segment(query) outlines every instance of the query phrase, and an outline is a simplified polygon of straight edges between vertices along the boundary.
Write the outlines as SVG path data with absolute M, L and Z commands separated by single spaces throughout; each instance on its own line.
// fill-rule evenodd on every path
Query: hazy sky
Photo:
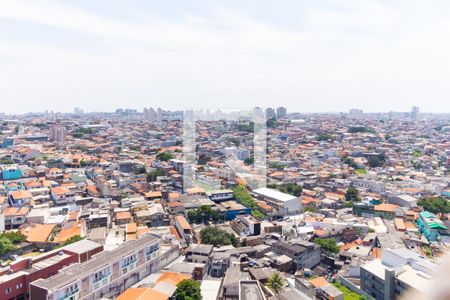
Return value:
M 409 111 L 412 105 L 420 106 L 421 111 L 450 112 L 450 0 L 424 0 L 382 1 L 360 0 L 319 0 L 291 1 L 239 0 L 215 1 L 162 0 L 154 1 L 93 0 L 77 1 L 0 0 L 0 112 L 16 113 L 47 110 L 72 111 L 75 106 L 91 111 L 111 111 L 118 107 L 142 108 L 159 106 L 167 109 L 272 106 L 284 105 L 291 111 L 345 111 L 353 107 L 371 111 Z

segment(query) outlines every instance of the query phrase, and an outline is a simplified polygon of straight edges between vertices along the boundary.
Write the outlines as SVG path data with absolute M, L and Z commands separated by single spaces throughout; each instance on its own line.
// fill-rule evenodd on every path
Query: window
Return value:
M 6 294 L 8 294 L 12 292 L 12 288 L 6 288 L 5 291 Z
M 24 284 L 20 283 L 16 285 L 16 289 L 19 289 L 23 287 L 23 285 Z

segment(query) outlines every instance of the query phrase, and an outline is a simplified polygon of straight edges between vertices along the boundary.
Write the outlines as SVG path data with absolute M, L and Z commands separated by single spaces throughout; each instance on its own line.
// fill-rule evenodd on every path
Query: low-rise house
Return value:
M 28 207 L 9 207 L 4 210 L 2 214 L 4 216 L 4 220 L 5 228 L 8 229 L 15 229 L 17 228 L 26 222 L 26 217 L 31 209 Z
M 192 244 L 187 248 L 186 253 L 186 261 L 191 262 L 199 263 L 203 263 L 209 266 L 211 261 L 212 256 L 213 246 L 212 245 L 198 244 Z
M 321 257 L 320 259 L 321 250 L 319 246 L 313 243 L 304 241 L 295 241 L 293 242 L 283 242 L 273 243 L 272 246 L 273 251 L 278 253 L 281 255 L 285 255 L 292 258 L 297 268 L 312 268 L 316 266 L 320 263 Z
M 75 198 L 75 193 L 67 188 L 66 187 L 58 186 L 60 187 L 55 187 L 51 189 L 51 197 L 55 204 L 59 205 L 60 204 L 65 204 L 73 202 Z
M 11 206 L 19 207 L 22 206 L 31 205 L 32 199 L 32 195 L 30 191 L 26 190 L 17 190 L 9 192 L 8 199 Z

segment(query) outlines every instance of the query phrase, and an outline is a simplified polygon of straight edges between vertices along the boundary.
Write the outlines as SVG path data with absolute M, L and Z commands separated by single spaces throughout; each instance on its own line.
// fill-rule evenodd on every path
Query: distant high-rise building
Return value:
M 74 110 L 74 114 L 76 115 L 80 115 L 84 113 L 84 111 L 78 107 L 75 107 Z
M 150 123 L 153 123 L 157 121 L 157 112 L 152 108 L 150 108 L 149 111 L 149 119 L 148 119 Z
M 156 120 L 157 122 L 161 122 L 163 119 L 163 112 L 161 108 L 158 108 L 157 111 L 157 115 Z
M 144 108 L 143 111 L 143 120 L 145 121 L 149 121 L 149 110 L 148 108 Z
M 420 111 L 418 106 L 413 106 L 411 109 L 411 111 L 410 116 L 412 120 L 417 120 L 419 117 Z
M 272 108 L 267 108 L 266 111 L 266 118 L 269 119 L 276 118 L 276 114 L 274 109 Z
M 278 107 L 277 110 L 277 118 L 282 119 L 287 117 L 287 109 L 284 107 Z
M 49 136 L 50 140 L 60 143 L 64 142 L 66 137 L 67 132 L 64 126 L 58 123 L 51 125 L 49 132 Z
M 363 111 L 364 110 L 360 109 L 353 108 L 349 110 L 349 115 L 352 117 L 361 117 L 363 115 Z

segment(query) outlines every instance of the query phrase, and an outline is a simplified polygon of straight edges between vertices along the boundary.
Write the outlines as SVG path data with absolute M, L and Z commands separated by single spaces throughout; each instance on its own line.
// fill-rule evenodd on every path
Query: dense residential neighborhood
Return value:
M 450 243 L 448 215 L 450 211 L 450 126 L 448 116 L 413 113 L 364 113 L 359 110 L 336 114 L 310 114 L 288 113 L 284 107 L 266 109 L 254 108 L 253 113 L 264 113 L 264 183 L 256 187 L 252 179 L 261 163 L 255 151 L 257 124 L 250 115 L 201 110 L 194 124 L 194 164 L 189 163 L 186 139 L 186 112 L 147 108 L 142 113 L 132 109 L 118 109 L 113 113 L 52 113 L 0 116 L 0 298 L 9 300 L 180 299 L 195 291 L 194 299 L 394 299 L 405 294 L 427 295 Z

